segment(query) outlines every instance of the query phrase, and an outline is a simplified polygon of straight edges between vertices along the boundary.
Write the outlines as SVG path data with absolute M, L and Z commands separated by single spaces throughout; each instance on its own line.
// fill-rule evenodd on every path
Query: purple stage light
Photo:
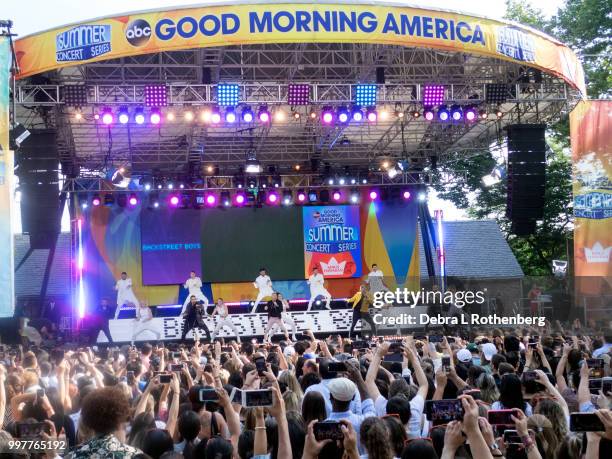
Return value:
M 236 194 L 234 199 L 234 203 L 239 206 L 243 205 L 246 201 L 246 197 L 244 194 L 240 193 Z
M 322 115 L 322 121 L 326 124 L 331 124 L 333 120 L 333 112 L 328 108 L 327 108 L 323 110 Z
M 411 196 L 411 194 L 410 192 L 406 190 L 407 191 L 403 191 L 402 196 L 404 200 L 409 200 Z
M 267 123 L 270 122 L 271 117 L 267 107 L 263 106 L 259 109 L 258 115 L 259 121 L 263 123 Z
M 270 204 L 277 204 L 279 199 L 278 193 L 272 192 L 270 194 L 269 192 L 267 199 Z
M 213 194 L 208 194 L 205 199 L 207 206 L 212 207 L 216 204 L 217 200 L 216 196 Z
M 308 105 L 310 101 L 310 84 L 288 84 L 287 102 L 289 106 L 299 106 Z
M 367 111 L 367 115 L 366 115 L 369 122 L 373 123 L 377 121 L 378 115 L 375 109 L 373 108 L 369 108 Z
M 303 203 L 305 202 L 307 197 L 305 193 L 303 191 L 299 191 L 297 195 L 297 198 L 298 202 Z
M 374 201 L 378 199 L 378 192 L 374 190 L 373 190 L 369 192 L 369 197 L 371 201 Z
M 444 97 L 445 89 L 443 85 L 425 85 L 423 92 L 423 106 L 433 106 L 442 104 L 444 101 Z
M 247 123 L 251 123 L 253 121 L 254 117 L 253 111 L 252 111 L 250 107 L 244 107 L 242 111 L 242 120 Z
M 170 202 L 171 206 L 176 207 L 179 205 L 179 200 L 178 196 L 174 195 L 173 194 L 170 198 Z
M 432 121 L 433 120 L 435 115 L 433 109 L 430 107 L 426 107 L 423 113 L 424 118 L 428 121 Z
M 132 194 L 133 195 L 130 195 L 128 202 L 130 206 L 135 207 L 138 203 L 138 199 L 136 195 Z
M 464 113 L 464 114 L 467 121 L 470 122 L 475 121 L 477 118 L 477 114 L 476 110 L 472 107 L 467 107 Z
M 159 110 L 160 109 L 153 109 L 150 115 L 150 120 L 151 124 L 157 125 L 158 124 L 161 122 L 161 114 Z
M 92 205 L 96 207 L 100 205 L 101 204 L 101 200 L 99 196 L 94 196 L 92 200 Z
M 340 201 L 342 197 L 340 191 L 335 190 L 332 194 L 332 199 L 335 201 Z
M 145 88 L 145 106 L 150 107 L 164 107 L 168 105 L 167 100 L 167 89 L 166 85 L 146 85 Z
M 103 124 L 109 126 L 113 123 L 114 119 L 114 117 L 111 109 L 109 108 L 105 108 L 102 113 L 101 119 L 102 119 Z

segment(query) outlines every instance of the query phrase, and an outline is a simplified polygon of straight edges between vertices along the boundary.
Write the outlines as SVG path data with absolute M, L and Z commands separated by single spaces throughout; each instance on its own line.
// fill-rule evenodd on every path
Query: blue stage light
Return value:
M 249 107 L 244 107 L 242 111 L 242 120 L 247 123 L 251 123 L 252 122 L 254 118 L 254 114 L 251 108 Z
M 463 116 L 463 112 L 461 107 L 457 105 L 453 105 L 451 108 L 451 112 L 450 112 L 452 120 L 455 121 L 459 121 L 461 120 Z
M 237 106 L 239 103 L 239 90 L 240 88 L 238 84 L 233 84 L 221 83 L 217 85 L 217 101 L 219 106 L 227 107 L 228 106 Z
M 343 124 L 348 122 L 349 120 L 349 113 L 346 107 L 339 107 L 337 111 L 337 121 Z
M 438 114 L 438 119 L 441 121 L 448 121 L 450 116 L 448 109 L 446 106 L 447 105 L 443 105 L 438 108 L 437 116 Z
M 354 101 L 356 105 L 361 106 L 375 106 L 377 103 L 377 85 L 373 84 L 360 84 L 355 86 L 355 94 Z

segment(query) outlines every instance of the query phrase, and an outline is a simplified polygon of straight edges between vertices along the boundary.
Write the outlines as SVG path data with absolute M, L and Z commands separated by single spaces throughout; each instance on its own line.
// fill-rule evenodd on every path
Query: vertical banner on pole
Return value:
M 9 149 L 9 91 L 11 56 L 9 37 L 0 36 L 0 317 L 12 317 L 14 313 L 14 254 L 12 228 L 12 200 L 13 154 Z
M 574 258 L 577 293 L 596 295 L 604 293 L 606 283 L 610 283 L 612 278 L 612 146 L 610 141 L 612 134 L 612 100 L 588 100 L 580 102 L 572 112 L 570 119 L 573 172 L 574 212 L 575 217 Z

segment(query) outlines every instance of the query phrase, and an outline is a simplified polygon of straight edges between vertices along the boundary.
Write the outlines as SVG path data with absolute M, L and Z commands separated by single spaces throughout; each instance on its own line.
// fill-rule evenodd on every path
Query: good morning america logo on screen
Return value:
M 111 51 L 111 25 L 95 25 L 82 25 L 65 31 L 56 35 L 56 61 L 61 62 L 82 61 L 94 58 L 107 53 Z

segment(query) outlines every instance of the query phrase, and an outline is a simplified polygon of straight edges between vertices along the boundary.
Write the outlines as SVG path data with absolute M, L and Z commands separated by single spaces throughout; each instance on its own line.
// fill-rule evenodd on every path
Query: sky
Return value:
M 195 0 L 149 0 L 145 1 L 138 0 L 30 0 L 26 3 L 22 0 L 0 0 L 2 4 L 0 11 L 0 19 L 11 19 L 14 24 L 14 31 L 18 36 L 22 36 L 70 23 L 102 17 L 111 16 L 129 12 L 190 5 L 225 3 L 228 1 L 212 0 L 207 1 Z M 386 3 L 403 4 L 461 11 L 467 13 L 494 18 L 502 18 L 505 13 L 505 0 L 465 0 L 461 1 L 453 0 L 422 1 L 409 2 L 398 0 L 385 0 Z M 435 193 L 430 193 L 430 209 L 444 209 L 445 219 L 454 220 L 467 218 L 464 212 L 456 208 L 451 203 L 437 199 Z M 555 14 L 558 8 L 563 4 L 563 0 L 537 0 L 536 5 L 548 16 Z M 250 3 L 246 0 L 238 0 L 231 3 Z M 285 0 L 284 3 L 291 3 Z

